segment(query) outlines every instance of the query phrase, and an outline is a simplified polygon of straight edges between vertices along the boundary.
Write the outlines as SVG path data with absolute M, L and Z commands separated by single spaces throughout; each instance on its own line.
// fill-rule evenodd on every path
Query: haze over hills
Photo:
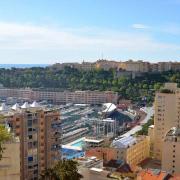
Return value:
M 73 0 L 70 2 L 56 0 L 52 2 L 45 0 L 34 1 L 29 2 L 17 0 L 0 1 L 1 12 L 0 10 L 0 36 L 1 40 L 0 51 L 0 63 L 16 63 L 21 64 L 25 63 L 36 64 L 51 64 L 56 63 L 59 59 L 68 62 L 73 62 L 85 59 L 91 61 L 102 57 L 108 59 L 121 59 L 125 60 L 130 59 L 146 59 L 152 62 L 164 60 L 167 61 L 179 59 L 179 55 L 180 46 L 179 42 L 180 28 L 179 1 L 175 0 L 141 1 L 129 0 L 122 2 L 115 0 L 111 2 L 107 0 L 94 1 L 88 0 L 84 1 L 80 0 Z

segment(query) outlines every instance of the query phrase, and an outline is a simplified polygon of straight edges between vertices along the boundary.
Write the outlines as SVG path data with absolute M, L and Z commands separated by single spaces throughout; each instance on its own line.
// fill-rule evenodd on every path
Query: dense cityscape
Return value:
M 180 180 L 180 40 L 180 0 L 156 0 L 146 1 L 128 0 L 124 1 L 116 0 L 111 1 L 107 0 L 30 0 L 6 0 L 0 2 L 0 180 Z
M 1 146 L 0 175 L 1 179 L 11 178 L 16 179 L 32 179 L 47 178 L 51 179 L 51 175 L 46 172 L 55 166 L 59 161 L 67 162 L 72 160 L 77 163 L 76 167 L 79 174 L 79 178 L 90 179 L 107 179 L 111 178 L 118 179 L 142 179 L 165 177 L 173 179 L 179 178 L 180 171 L 179 151 L 179 115 L 179 87 L 179 64 L 170 62 L 164 62 L 160 69 L 155 72 L 138 69 L 136 69 L 134 65 L 132 69 L 117 70 L 117 66 L 112 66 L 115 62 L 105 60 L 101 61 L 107 65 L 94 67 L 88 71 L 97 71 L 123 73 L 120 77 L 130 81 L 137 78 L 145 79 L 149 75 L 159 75 L 164 73 L 178 76 L 171 83 L 159 81 L 159 87 L 152 86 L 152 103 L 148 102 L 146 95 L 142 96 L 137 100 L 132 100 L 122 96 L 118 91 L 86 90 L 65 90 L 49 87 L 44 88 L 40 87 L 32 88 L 14 88 L 4 87 L 3 80 L 1 80 L 0 96 L 1 102 L 0 111 L 2 134 Z M 79 67 L 73 67 L 77 63 L 66 64 L 62 66 L 56 64 L 49 67 L 63 70 L 70 67 L 74 72 Z M 16 70 L 19 71 L 27 71 L 32 69 L 26 68 Z M 135 62 L 130 60 L 131 63 L 142 64 L 142 61 Z M 81 71 L 87 71 L 87 67 L 81 68 Z M 16 69 L 11 69 L 7 72 L 15 71 Z M 45 71 L 42 67 L 40 71 Z

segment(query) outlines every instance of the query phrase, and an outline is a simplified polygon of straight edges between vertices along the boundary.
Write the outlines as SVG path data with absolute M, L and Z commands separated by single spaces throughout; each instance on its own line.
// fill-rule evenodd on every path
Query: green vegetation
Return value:
M 41 177 L 42 180 L 46 179 L 49 180 L 79 180 L 84 177 L 82 175 L 78 173 L 78 167 L 77 169 L 78 163 L 76 161 L 70 160 L 62 160 L 58 162 L 54 167 L 46 169 L 42 174 Z
M 11 136 L 10 135 L 7 130 L 4 126 L 5 125 L 0 125 L 0 161 L 2 157 L 2 154 L 5 148 L 3 147 L 3 143 L 8 140 L 9 140 Z
M 142 130 L 139 131 L 138 130 L 137 135 L 148 135 L 148 130 L 149 126 L 154 124 L 154 116 L 152 117 L 151 118 L 147 123 L 142 126 Z
M 166 82 L 175 82 L 180 84 L 180 72 L 174 72 L 170 71 L 159 74 L 150 74 L 146 73 L 141 77 L 137 77 L 133 79 L 122 76 L 118 77 L 115 70 L 111 69 L 108 71 L 101 69 L 96 69 L 89 71 L 85 71 L 72 68 L 66 66 L 63 70 L 59 70 L 47 67 L 45 68 L 41 68 L 33 67 L 35 68 L 15 69 L 17 68 L 7 69 L 0 69 L 0 81 L 5 87 L 14 88 L 26 88 L 24 87 L 48 89 L 60 91 L 67 90 L 98 90 L 102 91 L 107 90 L 111 90 L 119 93 L 122 98 L 130 99 L 136 102 L 141 101 L 145 96 L 147 103 L 153 103 L 154 94 L 155 90 L 157 90 Z

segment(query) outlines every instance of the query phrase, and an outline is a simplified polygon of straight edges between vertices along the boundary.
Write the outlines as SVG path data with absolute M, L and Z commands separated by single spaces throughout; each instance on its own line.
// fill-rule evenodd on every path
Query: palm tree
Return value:
M 79 174 L 77 166 L 79 164 L 75 161 L 71 160 L 61 160 L 51 168 L 45 169 L 41 175 L 41 179 L 44 180 L 79 180 L 84 177 L 80 174 Z

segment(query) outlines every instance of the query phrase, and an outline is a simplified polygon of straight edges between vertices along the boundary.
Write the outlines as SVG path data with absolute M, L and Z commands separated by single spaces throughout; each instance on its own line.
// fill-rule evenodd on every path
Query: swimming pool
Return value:
M 71 159 L 83 157 L 85 154 L 85 152 L 84 151 L 80 151 L 66 148 L 62 148 L 61 151 L 63 159 Z
M 84 141 L 82 140 L 79 141 L 73 144 L 70 145 L 72 146 L 82 148 L 84 145 Z

